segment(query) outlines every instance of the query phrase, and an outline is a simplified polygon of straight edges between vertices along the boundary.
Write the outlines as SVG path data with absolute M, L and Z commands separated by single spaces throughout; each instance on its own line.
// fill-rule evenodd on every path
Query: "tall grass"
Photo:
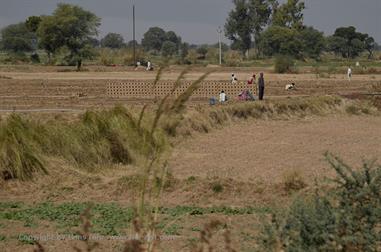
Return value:
M 47 173 L 47 169 L 43 160 L 39 146 L 33 141 L 35 134 L 32 127 L 30 127 L 33 123 L 22 119 L 22 118 L 16 115 L 12 115 L 5 121 L 0 121 L 0 176 L 6 179 L 19 178 L 23 180 L 31 178 L 35 172 Z

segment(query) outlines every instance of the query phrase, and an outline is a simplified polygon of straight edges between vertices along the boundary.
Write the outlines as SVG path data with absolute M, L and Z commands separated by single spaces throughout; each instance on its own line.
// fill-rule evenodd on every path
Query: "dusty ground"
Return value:
M 308 185 L 312 187 L 314 178 L 322 178 L 333 174 L 323 157 L 324 151 L 331 151 L 355 167 L 361 164 L 362 159 L 372 159 L 381 156 L 381 117 L 375 116 L 331 116 L 324 117 L 316 117 L 297 120 L 282 121 L 251 120 L 232 124 L 228 127 L 205 134 L 199 134 L 176 147 L 170 163 L 170 168 L 175 178 L 172 185 L 164 194 L 163 205 L 171 208 L 172 214 L 162 216 L 160 224 L 166 226 L 166 234 L 175 235 L 174 240 L 162 242 L 162 246 L 171 251 L 188 251 L 192 244 L 197 243 L 200 229 L 213 218 L 228 224 L 231 229 L 235 248 L 241 251 L 249 251 L 255 243 L 254 235 L 259 231 L 258 218 L 267 213 L 267 206 L 276 207 L 290 201 L 290 195 L 285 192 L 283 186 L 285 174 L 290 171 L 298 171 Z M 33 246 L 17 237 L 21 234 L 72 234 L 79 227 L 67 227 L 61 223 L 71 222 L 76 210 L 76 204 L 90 201 L 100 203 L 106 211 L 116 211 L 107 204 L 114 203 L 124 206 L 131 206 L 136 198 L 132 188 L 123 184 L 121 176 L 135 173 L 133 167 L 115 167 L 93 175 L 69 167 L 60 160 L 51 160 L 56 168 L 47 176 L 41 176 L 34 182 L 24 182 L 10 181 L 1 185 L 0 196 L 0 210 L 4 211 L 4 216 L 0 215 L 0 251 L 31 251 Z M 246 206 L 257 207 L 252 214 L 211 213 L 198 215 L 176 213 L 176 206 L 191 206 L 204 208 L 216 206 L 238 207 L 243 210 Z M 44 241 L 47 251 L 69 250 L 74 243 L 66 241 Z M 98 251 L 122 251 L 123 242 L 103 241 Z M 29 221 L 30 211 L 56 218 L 58 222 L 42 220 Z M 52 202 L 57 205 L 67 203 L 66 207 L 53 208 L 37 205 L 43 202 Z M 5 207 L 8 202 L 22 202 L 26 205 L 12 209 Z M 221 193 L 213 191 L 213 186 L 216 182 L 224 187 Z M 97 227 L 106 232 L 108 225 L 97 222 Z M 7 220 L 13 211 L 23 212 L 14 216 L 15 220 Z M 62 220 L 61 210 L 71 218 Z M 132 232 L 130 228 L 120 228 L 120 232 Z M 223 230 L 217 232 L 221 240 Z M 30 206 L 32 210 L 21 210 Z M 220 239 L 218 244 L 223 245 Z
M 242 181 L 262 180 L 269 184 L 279 183 L 287 171 L 296 170 L 302 173 L 308 180 L 325 175 L 331 171 L 323 155 L 327 151 L 338 155 L 350 164 L 357 166 L 361 164 L 362 159 L 370 160 L 381 156 L 381 117 L 335 117 L 331 116 L 320 118 L 312 118 L 300 120 L 280 121 L 248 121 L 205 135 L 200 135 L 184 143 L 175 150 L 172 166 L 174 174 L 179 177 L 184 178 L 191 176 L 232 178 Z
M 174 209 L 178 206 L 210 207 L 215 206 L 244 208 L 248 206 L 262 208 L 275 207 L 289 202 L 292 196 L 284 191 L 285 174 L 291 171 L 298 171 L 310 188 L 315 178 L 319 179 L 333 174 L 323 156 L 323 152 L 330 151 L 338 155 L 351 165 L 358 167 L 363 159 L 373 159 L 381 156 L 381 116 L 331 116 L 315 117 L 289 121 L 251 120 L 232 124 L 228 127 L 205 134 L 196 135 L 175 147 L 170 166 L 174 178 L 163 199 L 163 204 Z M 27 182 L 9 181 L 0 183 L 0 251 L 31 251 L 33 246 L 17 238 L 21 234 L 58 233 L 73 233 L 78 227 L 62 227 L 54 221 L 40 220 L 30 223 L 29 215 L 36 213 L 33 209 L 41 203 L 68 204 L 67 208 L 52 209 L 44 208 L 38 210 L 62 221 L 67 211 L 75 217 L 76 204 L 90 201 L 102 204 L 106 212 L 110 210 L 108 203 L 115 203 L 121 206 L 131 206 L 136 200 L 136 189 L 125 183 L 125 179 L 136 173 L 136 168 L 128 166 L 109 167 L 95 174 L 90 174 L 72 167 L 61 160 L 51 159 L 52 169 L 50 175 L 38 177 L 35 181 Z M 70 72 L 57 72 L 57 68 L 11 69 L 0 68 L 0 110 L 26 109 L 59 109 L 55 111 L 46 110 L 48 117 L 64 108 L 70 109 L 60 116 L 69 118 L 88 108 L 106 108 L 117 104 L 141 104 L 142 100 L 112 99 L 105 95 L 106 85 L 109 80 L 126 80 L 130 79 L 151 80 L 156 74 L 128 69 L 104 70 L 80 73 Z M 178 216 L 164 215 L 162 221 L 172 227 L 168 233 L 178 236 L 175 240 L 164 242 L 163 246 L 170 251 L 187 251 L 192 243 L 196 243 L 203 225 L 212 219 L 218 219 L 229 224 L 233 231 L 233 238 L 239 251 L 250 251 L 254 240 L 253 236 L 258 230 L 259 212 L 248 214 L 209 213 L 195 216 L 188 214 Z M 266 69 L 255 69 L 255 71 L 265 71 L 268 85 L 267 94 L 275 96 L 290 96 L 324 94 L 355 93 L 367 90 L 372 83 L 381 83 L 381 75 L 371 75 L 355 76 L 352 82 L 345 81 L 345 75 L 333 75 L 329 78 L 318 78 L 313 74 L 285 75 L 272 74 Z M 68 251 L 73 244 L 65 242 L 45 242 L 48 251 Z M 97 251 L 122 251 L 123 242 L 106 242 Z M 300 89 L 292 93 L 286 93 L 279 81 L 296 81 Z M 208 78 L 215 80 L 225 80 L 229 78 L 232 69 L 221 69 Z M 25 206 L 20 207 L 21 214 L 12 215 L 18 208 L 6 207 L 11 202 L 22 202 Z M 245 79 L 251 74 L 251 69 L 235 70 L 239 78 Z M 176 69 L 165 75 L 163 79 L 175 79 L 180 71 Z M 189 74 L 188 79 L 196 79 L 204 70 L 199 69 Z M 217 192 L 212 189 L 217 184 L 222 186 L 222 192 Z M 130 226 L 119 231 L 130 231 Z M 22 211 L 30 207 L 33 211 Z M 111 223 L 104 223 L 105 229 Z M 83 92 L 86 97 L 78 97 Z
M 156 72 L 147 72 L 143 70 L 134 71 L 130 68 L 100 68 L 98 72 L 95 67 L 88 72 L 64 72 L 66 68 L 44 67 L 34 67 L 28 66 L 15 68 L 0 66 L 0 112 L 16 110 L 54 109 L 58 112 L 62 109 L 80 110 L 106 108 L 119 104 L 141 104 L 143 100 L 134 98 L 112 98 L 107 95 L 107 87 L 110 82 L 120 82 L 132 80 L 145 82 L 155 80 Z M 208 68 L 217 71 L 209 76 L 207 80 L 229 81 L 232 72 L 236 73 L 240 81 L 244 82 L 254 73 L 265 72 L 266 88 L 266 97 L 277 97 L 311 95 L 342 94 L 365 93 L 369 92 L 373 84 L 381 85 L 381 75 L 377 74 L 361 75 L 355 75 L 351 82 L 347 81 L 345 73 L 321 77 L 313 73 L 291 74 L 280 75 L 272 73 L 270 68 Z M 177 68 L 172 68 L 163 73 L 162 80 L 175 80 L 182 70 Z M 193 81 L 206 72 L 207 68 L 195 68 L 185 78 Z M 297 90 L 289 93 L 284 90 L 285 85 L 292 82 L 296 83 Z M 227 94 L 235 98 L 238 94 Z M 202 102 L 207 103 L 206 99 Z

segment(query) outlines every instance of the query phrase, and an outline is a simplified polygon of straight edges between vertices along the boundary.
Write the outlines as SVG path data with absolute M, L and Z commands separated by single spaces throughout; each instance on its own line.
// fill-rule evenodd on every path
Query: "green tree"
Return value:
M 75 62 L 79 71 L 82 64 L 82 59 L 91 57 L 93 54 L 91 49 L 90 40 L 93 37 L 97 35 L 100 23 L 100 19 L 94 14 L 78 6 L 67 4 L 59 4 L 53 15 L 43 17 L 41 22 L 37 30 L 40 45 L 50 54 L 55 52 L 62 47 L 66 47 L 70 52 L 69 58 L 71 62 Z
M 123 36 L 121 34 L 113 33 L 108 33 L 101 41 L 101 46 L 110 48 L 117 49 L 124 47 L 125 45 Z
M 254 30 L 252 19 L 251 15 L 249 11 L 249 4 L 247 0 L 233 0 L 234 5 L 234 9 L 230 13 L 225 25 L 225 36 L 233 42 L 233 47 L 240 50 L 241 52 L 245 53 L 251 48 L 252 40 L 252 34 Z
M 376 48 L 376 43 L 373 37 L 371 37 L 367 34 L 364 35 L 366 35 L 364 39 L 364 49 L 369 53 L 368 57 L 369 59 L 373 58 L 373 53 Z
M 373 49 L 374 44 L 374 39 L 367 34 L 363 34 L 359 32 L 357 32 L 355 27 L 351 26 L 349 27 L 343 27 L 337 28 L 333 36 L 334 38 L 330 39 L 330 48 L 336 49 L 340 46 L 342 46 L 342 50 L 339 50 L 344 58 L 354 58 L 358 56 L 358 55 L 365 50 L 370 51 L 370 56 Z M 345 45 L 341 44 L 345 39 Z M 340 44 L 335 44 L 335 42 L 340 42 Z M 332 50 L 337 53 L 338 50 Z M 337 37 L 342 38 L 337 40 Z
M 266 25 L 269 24 L 272 11 L 271 5 L 271 1 L 267 0 L 250 0 L 248 5 L 249 11 L 249 15 L 251 16 L 254 36 L 254 43 L 255 47 L 259 50 L 259 41 L 261 33 Z
M 140 46 L 138 42 L 135 40 L 131 40 L 127 43 L 126 47 L 129 48 L 133 48 L 134 45 L 134 43 L 136 48 Z
M 312 27 L 306 27 L 300 31 L 300 39 L 302 43 L 303 47 L 302 50 L 304 57 L 307 57 L 315 59 L 319 59 L 322 52 L 325 48 L 325 40 L 323 32 L 321 32 L 317 30 Z
M 170 57 L 176 54 L 177 52 L 177 46 L 174 42 L 170 41 L 165 41 L 162 46 L 161 52 L 164 57 Z
M 161 50 L 164 42 L 167 39 L 166 32 L 162 29 L 158 27 L 152 27 L 143 35 L 142 44 L 142 45 L 146 51 L 154 50 L 158 52 Z
M 327 47 L 328 51 L 333 52 L 337 55 L 342 55 L 344 58 L 348 50 L 347 47 L 347 43 L 346 39 L 338 36 L 331 36 L 327 38 Z
M 9 25 L 1 30 L 2 46 L 3 49 L 15 52 L 26 52 L 34 50 L 33 46 L 33 42 L 36 38 L 33 32 L 30 32 L 24 22 L 21 23 Z
M 176 44 L 176 48 L 179 49 L 181 45 L 182 41 L 181 37 L 176 34 L 175 32 L 171 31 L 170 31 L 166 33 L 166 41 L 168 41 L 172 42 Z
M 34 34 L 37 30 L 39 25 L 42 20 L 43 19 L 39 16 L 30 16 L 26 21 L 26 25 L 27 29 L 31 32 L 34 32 Z
M 183 63 L 184 63 L 186 58 L 187 58 L 189 51 L 189 44 L 185 42 L 181 44 L 180 49 L 180 56 Z
M 302 57 L 303 47 L 303 43 L 299 38 L 300 34 L 297 30 L 286 27 L 276 26 L 272 26 L 262 33 L 261 40 L 261 46 L 265 55 L 269 56 L 278 55 L 276 54 L 289 55 L 298 58 Z
M 287 0 L 283 5 L 277 6 L 274 12 L 272 23 L 273 25 L 280 26 L 288 27 L 300 30 L 303 26 L 303 21 L 304 17 L 303 12 L 305 8 L 305 4 L 304 1 L 298 0 Z
M 208 52 L 208 45 L 201 45 L 197 50 L 197 52 L 200 56 L 199 60 L 200 59 L 204 60 L 205 59 Z

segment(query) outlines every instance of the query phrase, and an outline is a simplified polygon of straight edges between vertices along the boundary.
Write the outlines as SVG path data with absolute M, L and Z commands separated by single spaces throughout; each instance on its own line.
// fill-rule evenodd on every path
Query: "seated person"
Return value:
M 250 85 L 255 83 L 256 81 L 256 75 L 254 74 L 253 73 L 252 77 L 250 77 L 247 83 Z
M 222 103 L 226 102 L 226 95 L 224 91 L 221 91 L 220 95 L 219 96 L 219 102 Z

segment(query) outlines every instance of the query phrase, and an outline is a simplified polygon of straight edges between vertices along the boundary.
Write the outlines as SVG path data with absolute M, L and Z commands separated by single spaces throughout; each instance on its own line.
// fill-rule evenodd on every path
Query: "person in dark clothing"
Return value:
M 264 95 L 265 83 L 264 78 L 264 74 L 262 73 L 260 73 L 260 77 L 258 79 L 258 92 L 259 100 L 263 100 Z

